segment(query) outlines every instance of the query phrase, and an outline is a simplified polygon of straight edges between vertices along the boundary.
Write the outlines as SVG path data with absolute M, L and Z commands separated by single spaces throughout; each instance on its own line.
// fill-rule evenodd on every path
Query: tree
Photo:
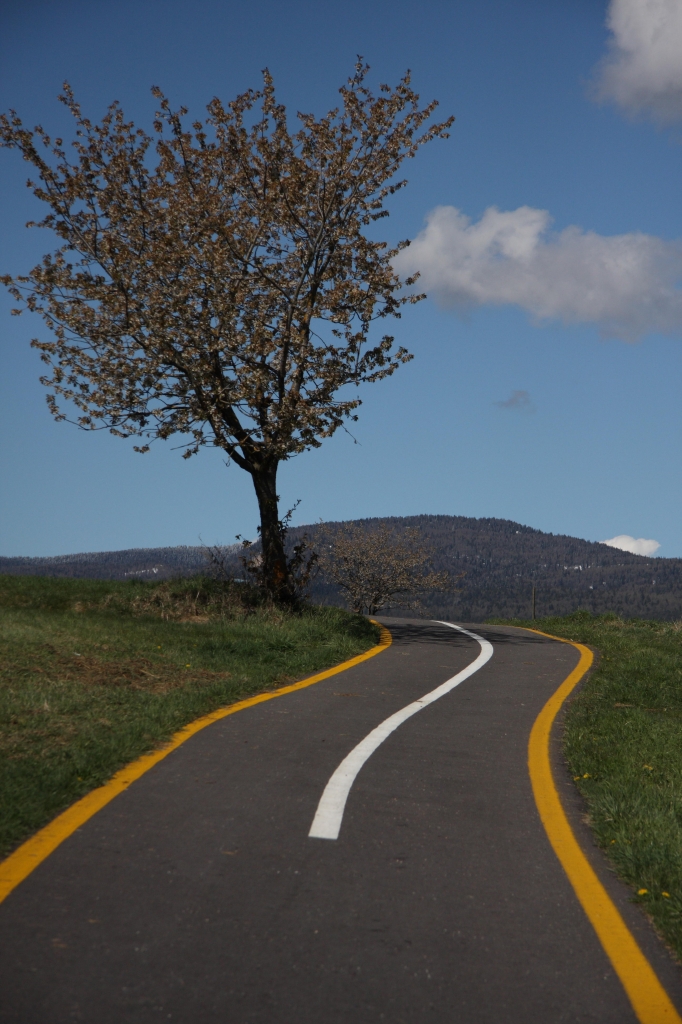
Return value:
M 271 596 L 286 603 L 296 600 L 283 547 L 276 477 L 280 462 L 319 444 L 355 415 L 361 401 L 343 388 L 383 379 L 412 357 L 387 334 L 371 347 L 367 335 L 374 320 L 400 316 L 401 306 L 425 296 L 399 293 L 403 285 L 391 264 L 400 248 L 367 237 L 366 229 L 386 215 L 385 200 L 406 184 L 395 176 L 403 161 L 435 137 L 446 137 L 452 119 L 424 128 L 437 103 L 421 108 L 408 73 L 395 88 L 383 85 L 375 98 L 364 84 L 368 67 L 359 61 L 353 77 L 341 89 L 342 105 L 320 119 L 299 112 L 300 129 L 291 134 L 268 71 L 261 91 L 248 90 L 224 107 L 216 97 L 208 104 L 205 122 L 185 123 L 186 108 L 174 111 L 158 87 L 151 90 L 159 103 L 152 136 L 128 121 L 115 101 L 99 125 L 85 118 L 67 83 L 60 98 L 75 118 L 75 162 L 68 161 L 61 138 L 53 141 L 41 127 L 29 132 L 14 111 L 0 117 L 0 145 L 16 148 L 37 171 L 39 182 L 27 183 L 51 211 L 36 226 L 53 229 L 63 242 L 26 276 L 2 278 L 21 307 L 42 315 L 54 338 L 32 342 L 51 371 L 40 380 L 49 388 L 48 405 L 58 421 L 74 406 L 77 424 L 85 430 L 106 428 L 118 436 L 143 438 L 136 451 L 146 452 L 152 440 L 181 434 L 185 458 L 207 445 L 217 446 L 252 478 L 259 506 L 264 580 Z
M 371 529 L 358 524 L 352 523 L 335 529 L 330 541 L 321 548 L 319 563 L 323 575 L 345 592 L 354 612 L 374 614 L 396 596 L 413 597 L 428 591 L 452 589 L 452 581 L 448 572 L 431 572 L 427 566 L 433 552 L 419 542 L 419 531 L 408 528 L 399 536 L 384 523 Z

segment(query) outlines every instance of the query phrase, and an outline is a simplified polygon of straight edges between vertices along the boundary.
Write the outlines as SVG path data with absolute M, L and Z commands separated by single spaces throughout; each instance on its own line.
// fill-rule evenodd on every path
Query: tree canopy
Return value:
M 384 201 L 407 183 L 396 175 L 403 161 L 435 137 L 446 137 L 452 119 L 426 126 L 437 103 L 421 108 L 407 73 L 395 88 L 383 84 L 375 97 L 366 86 L 367 66 L 360 62 L 341 92 L 341 105 L 320 118 L 299 112 L 297 131 L 289 131 L 285 108 L 277 102 L 271 76 L 265 70 L 263 89 L 242 93 L 225 107 L 216 97 L 208 104 L 206 120 L 186 124 L 187 109 L 174 110 L 159 88 L 152 89 L 159 106 L 151 135 L 127 120 L 119 104 L 113 103 L 99 125 L 86 118 L 67 83 L 60 97 L 75 121 L 74 159 L 69 160 L 62 139 L 51 139 L 41 126 L 28 131 L 14 111 L 0 117 L 0 145 L 19 149 L 40 179 L 27 183 L 50 210 L 35 226 L 53 229 L 62 243 L 26 275 L 1 278 L 23 309 L 40 313 L 53 336 L 32 341 L 50 370 L 40 379 L 47 386 L 49 407 L 58 420 L 72 416 L 83 430 L 106 428 L 119 437 L 138 437 L 137 451 L 146 452 L 152 440 L 179 434 L 186 458 L 206 444 L 217 447 L 252 477 L 260 509 L 264 575 L 273 597 L 292 601 L 292 585 L 281 536 L 276 479 L 278 463 L 319 444 L 356 413 L 361 400 L 345 386 L 379 381 L 412 356 L 387 333 L 370 345 L 368 334 L 374 321 L 400 316 L 401 306 L 424 297 L 403 289 L 391 262 L 408 241 L 392 247 L 368 235 L 367 228 L 387 214 Z

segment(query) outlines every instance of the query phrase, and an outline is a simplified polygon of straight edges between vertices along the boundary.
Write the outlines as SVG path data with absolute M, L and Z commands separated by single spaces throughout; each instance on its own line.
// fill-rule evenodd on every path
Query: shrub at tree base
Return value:
M 433 572 L 428 566 L 433 552 L 418 541 L 419 531 L 407 529 L 398 534 L 384 525 L 368 530 L 354 523 L 337 529 L 319 553 L 319 565 L 324 576 L 339 587 L 347 596 L 354 612 L 374 614 L 393 598 L 400 598 L 400 604 L 417 599 L 419 594 L 431 591 L 451 590 L 454 582 L 448 572 Z

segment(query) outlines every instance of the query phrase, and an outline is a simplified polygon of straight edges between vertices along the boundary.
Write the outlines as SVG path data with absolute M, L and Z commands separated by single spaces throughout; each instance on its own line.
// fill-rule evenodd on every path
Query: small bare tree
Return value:
M 399 536 L 384 523 L 371 529 L 353 523 L 337 528 L 330 540 L 320 547 L 319 563 L 322 574 L 345 593 L 354 612 L 374 614 L 396 597 L 411 598 L 432 590 L 448 590 L 452 588 L 452 580 L 448 572 L 433 572 L 428 566 L 433 553 L 419 542 L 417 529 L 405 529 Z
M 1 278 L 22 307 L 42 315 L 54 339 L 32 341 L 52 373 L 43 377 L 51 411 L 58 421 L 75 405 L 78 425 L 87 430 L 106 428 L 118 436 L 143 438 L 136 451 L 147 452 L 150 440 L 180 434 L 187 458 L 206 445 L 217 446 L 252 478 L 259 506 L 264 583 L 272 598 L 291 604 L 295 599 L 278 510 L 278 464 L 330 437 L 361 404 L 342 387 L 381 380 L 412 357 L 388 335 L 368 348 L 368 333 L 374 320 L 399 316 L 402 305 L 424 296 L 399 294 L 403 284 L 391 267 L 404 242 L 393 248 L 366 235 L 366 229 L 387 213 L 383 202 L 407 182 L 395 177 L 403 161 L 435 137 L 446 137 L 452 119 L 422 129 L 437 103 L 421 108 L 408 73 L 395 88 L 383 85 L 376 97 L 364 85 L 368 67 L 359 62 L 352 78 L 340 90 L 343 105 L 320 119 L 299 112 L 300 129 L 291 134 L 267 70 L 262 91 L 249 90 L 224 107 L 217 98 L 208 103 L 206 122 L 185 123 L 186 108 L 175 111 L 158 88 L 152 90 L 160 105 L 151 136 L 127 120 L 116 102 L 98 125 L 85 118 L 67 83 L 60 98 L 73 115 L 76 127 L 75 162 L 68 161 L 61 138 L 51 140 L 43 129 L 27 130 L 15 112 L 0 116 L 0 145 L 17 149 L 36 170 L 40 183 L 27 183 L 51 211 L 36 226 L 53 229 L 64 243 L 26 276 Z

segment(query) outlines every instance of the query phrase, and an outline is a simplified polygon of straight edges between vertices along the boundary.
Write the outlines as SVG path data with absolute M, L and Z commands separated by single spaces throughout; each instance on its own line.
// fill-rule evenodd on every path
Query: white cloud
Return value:
M 622 235 L 604 236 L 572 226 L 558 233 L 549 232 L 551 218 L 547 211 L 524 206 L 512 211 L 502 211 L 490 206 L 476 223 L 453 206 L 436 207 L 427 217 L 427 226 L 395 260 L 395 269 L 404 275 L 420 271 L 419 286 L 443 303 L 461 309 L 482 304 L 515 304 L 540 319 L 558 319 L 568 323 L 595 323 L 604 333 L 632 340 L 651 331 L 673 334 L 682 333 L 682 246 L 638 231 Z
M 611 547 L 640 555 L 653 555 L 661 547 L 660 543 L 654 540 L 639 538 L 637 539 L 628 535 L 619 535 L 608 540 L 601 542 Z
M 498 401 L 493 404 L 503 409 L 515 410 L 529 412 L 534 412 L 535 408 L 531 400 L 527 390 L 513 390 L 509 398 L 503 401 Z
M 594 91 L 597 98 L 614 101 L 630 113 L 647 113 L 659 122 L 668 123 L 682 118 L 682 3 L 678 0 L 611 0 L 607 16 L 607 24 L 612 34 L 609 43 L 609 52 L 598 66 Z

